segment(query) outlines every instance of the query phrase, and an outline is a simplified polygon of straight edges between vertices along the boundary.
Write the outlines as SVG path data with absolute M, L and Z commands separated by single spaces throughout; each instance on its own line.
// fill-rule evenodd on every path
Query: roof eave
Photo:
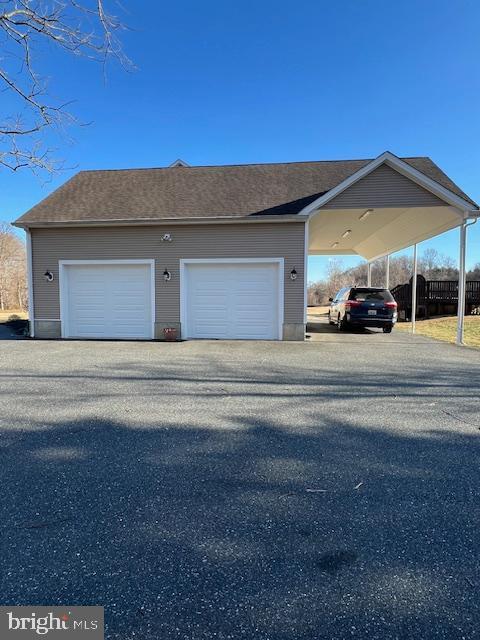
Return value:
M 286 223 L 308 221 L 308 215 L 290 214 L 278 215 L 256 215 L 241 217 L 230 216 L 216 217 L 164 218 L 114 219 L 80 220 L 23 221 L 19 219 L 11 224 L 16 227 L 24 229 L 37 228 L 79 227 L 108 226 L 149 226 L 170 225 L 174 224 L 183 225 L 206 224 L 234 224 L 238 223 L 242 224 L 263 223 Z

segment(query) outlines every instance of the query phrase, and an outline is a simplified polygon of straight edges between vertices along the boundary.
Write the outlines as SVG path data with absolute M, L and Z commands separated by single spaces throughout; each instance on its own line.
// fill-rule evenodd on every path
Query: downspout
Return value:
M 29 331 L 30 338 L 33 338 L 35 334 L 34 306 L 33 283 L 32 254 L 32 245 L 31 234 L 28 228 L 25 229 L 26 235 L 27 270 L 27 281 L 28 303 Z

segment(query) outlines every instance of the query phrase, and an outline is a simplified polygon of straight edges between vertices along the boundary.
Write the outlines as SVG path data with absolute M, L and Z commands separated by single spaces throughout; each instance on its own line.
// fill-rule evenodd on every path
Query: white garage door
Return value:
M 62 275 L 62 316 L 64 337 L 92 338 L 153 339 L 151 276 L 151 264 L 120 264 L 96 263 L 94 264 L 64 264 Z
M 182 329 L 186 330 L 187 337 L 196 338 L 244 339 L 280 339 L 280 309 L 279 272 L 280 266 L 279 262 L 239 263 L 199 263 L 186 261 L 183 274 L 184 300 L 185 310 Z

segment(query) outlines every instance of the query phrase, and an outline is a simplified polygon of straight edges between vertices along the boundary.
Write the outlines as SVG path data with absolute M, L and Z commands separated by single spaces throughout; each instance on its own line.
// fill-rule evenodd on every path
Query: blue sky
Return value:
M 46 184 L 29 173 L 0 172 L 3 220 L 13 220 L 79 169 L 164 166 L 181 157 L 191 164 L 218 164 L 374 157 L 387 149 L 400 156 L 429 155 L 472 197 L 480 202 L 480 74 L 479 3 L 474 0 L 403 0 L 399 2 L 364 0 L 274 2 L 270 0 L 236 2 L 185 0 L 181 3 L 123 0 L 123 19 L 132 29 L 123 36 L 126 51 L 138 69 L 130 74 L 111 64 L 104 84 L 101 68 L 84 60 L 60 56 L 45 48 L 38 53 L 42 71 L 51 77 L 52 92 L 62 100 L 76 99 L 71 108 L 80 121 L 92 125 L 72 128 L 66 138 L 51 138 L 68 166 L 73 167 Z M 420 246 L 432 246 L 456 258 L 459 249 L 456 230 Z M 468 264 L 480 261 L 480 223 L 469 231 Z M 314 258 L 310 262 L 310 280 L 322 275 L 327 260 Z M 2 114 L 14 105 L 2 93 Z

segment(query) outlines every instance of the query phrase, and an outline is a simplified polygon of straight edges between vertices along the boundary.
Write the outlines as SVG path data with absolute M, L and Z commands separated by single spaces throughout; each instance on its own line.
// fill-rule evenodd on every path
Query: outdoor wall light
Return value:
M 44 277 L 47 282 L 53 282 L 54 278 L 54 276 L 52 272 L 48 270 L 44 273 Z
M 349 230 L 348 228 L 342 235 L 341 237 L 344 238 L 346 238 L 351 232 L 350 228 Z
M 163 273 L 164 280 L 165 282 L 169 282 L 171 279 L 171 274 L 166 267 Z
M 165 241 L 171 242 L 172 241 L 172 237 L 170 233 L 166 233 L 161 237 L 162 242 Z
M 362 221 L 368 217 L 369 215 L 373 213 L 373 209 L 367 209 L 364 213 L 360 215 L 359 220 Z
M 334 242 L 331 246 L 331 248 L 336 248 L 339 244 L 338 242 Z
M 298 275 L 296 270 L 297 269 L 293 268 L 290 273 L 290 277 L 292 281 L 294 281 L 296 280 Z

